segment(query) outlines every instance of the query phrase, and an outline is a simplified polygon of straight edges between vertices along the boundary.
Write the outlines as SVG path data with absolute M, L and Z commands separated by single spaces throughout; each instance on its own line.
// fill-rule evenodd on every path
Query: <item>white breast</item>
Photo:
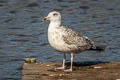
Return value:
M 58 31 L 58 30 L 54 28 L 55 29 L 50 30 L 52 29 L 48 29 L 48 40 L 51 46 L 54 48 L 60 47 L 63 43 L 63 40 L 61 39 L 61 35 Z

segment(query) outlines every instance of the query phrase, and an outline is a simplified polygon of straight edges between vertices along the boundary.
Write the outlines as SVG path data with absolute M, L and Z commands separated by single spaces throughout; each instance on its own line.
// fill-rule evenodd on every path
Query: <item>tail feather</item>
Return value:
M 90 50 L 103 51 L 105 50 L 105 46 L 101 46 L 103 45 L 99 46 L 95 45 L 94 41 L 93 41 L 87 37 L 85 35 L 84 37 L 88 43 L 88 44 L 92 45 L 91 46 Z
M 106 50 L 105 49 L 105 46 L 94 46 L 96 47 L 89 50 L 91 50 L 102 51 Z

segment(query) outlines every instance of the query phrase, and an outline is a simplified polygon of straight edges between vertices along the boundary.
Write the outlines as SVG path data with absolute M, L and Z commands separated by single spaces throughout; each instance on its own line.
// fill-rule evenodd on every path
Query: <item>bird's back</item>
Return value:
M 82 37 L 79 35 L 80 34 L 76 32 L 71 29 L 61 26 L 62 27 L 57 27 L 53 32 L 53 34 L 51 34 L 51 38 L 54 38 L 51 40 L 49 40 L 50 43 L 53 48 L 61 52 L 69 52 L 72 53 L 70 52 L 76 53 L 90 49 L 92 46 L 93 48 L 94 43 L 88 38 L 86 37 Z M 49 31 L 48 33 L 50 34 Z

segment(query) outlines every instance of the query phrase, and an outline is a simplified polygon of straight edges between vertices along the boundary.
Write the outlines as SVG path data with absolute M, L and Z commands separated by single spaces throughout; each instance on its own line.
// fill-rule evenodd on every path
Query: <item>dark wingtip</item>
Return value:
M 96 46 L 96 50 L 100 51 L 104 51 L 105 50 L 105 46 Z
M 89 50 L 91 50 L 102 51 L 106 50 L 105 49 L 105 46 L 94 46 L 96 47 Z

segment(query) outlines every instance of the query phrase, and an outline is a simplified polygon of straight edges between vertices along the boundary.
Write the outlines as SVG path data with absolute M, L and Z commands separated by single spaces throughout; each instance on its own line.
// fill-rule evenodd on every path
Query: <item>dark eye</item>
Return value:
M 52 15 L 56 16 L 59 14 L 55 13 Z

